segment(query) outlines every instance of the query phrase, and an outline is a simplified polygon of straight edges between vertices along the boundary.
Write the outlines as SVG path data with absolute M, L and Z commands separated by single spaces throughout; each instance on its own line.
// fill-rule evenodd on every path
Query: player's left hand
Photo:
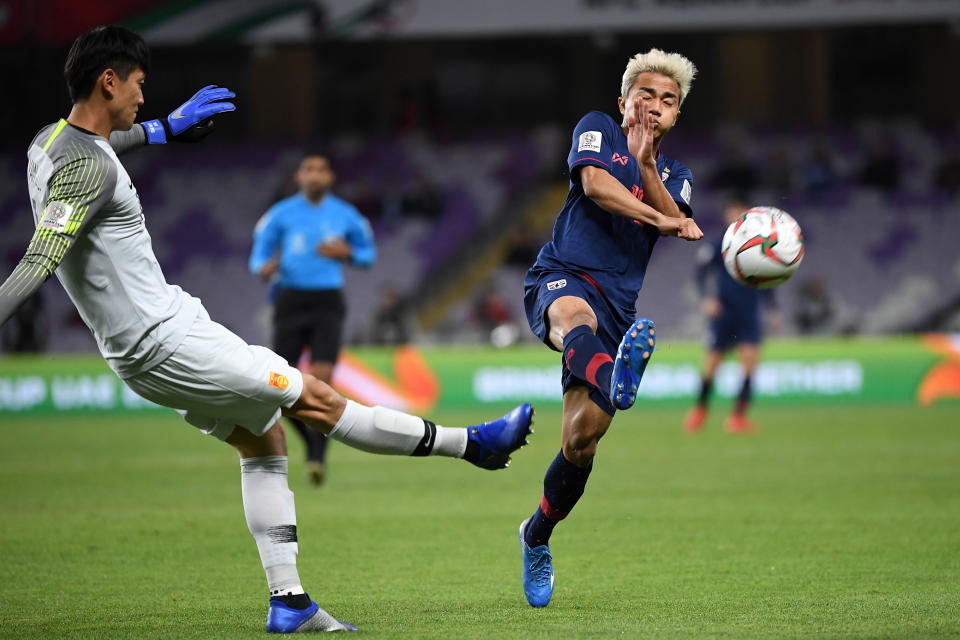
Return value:
M 211 133 L 213 128 L 212 116 L 223 112 L 234 111 L 237 107 L 227 100 L 235 97 L 235 93 L 226 88 L 209 85 L 200 90 L 163 120 L 153 120 L 142 123 L 147 137 L 148 144 L 164 144 L 170 139 L 180 142 L 197 142 Z
M 627 134 L 629 150 L 639 164 L 656 162 L 654 153 L 656 124 L 656 116 L 650 113 L 647 103 L 638 96 L 634 100 L 633 104 L 629 106 L 630 110 L 627 120 L 628 133 Z
M 349 260 L 352 256 L 352 250 L 349 244 L 343 238 L 331 238 L 317 246 L 317 252 L 321 255 L 325 257 L 337 260 Z

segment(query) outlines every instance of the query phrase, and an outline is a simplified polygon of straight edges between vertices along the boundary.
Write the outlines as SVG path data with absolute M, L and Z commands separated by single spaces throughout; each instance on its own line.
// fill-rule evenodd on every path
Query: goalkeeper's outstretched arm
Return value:
M 145 144 L 164 144 L 170 140 L 181 142 L 199 142 L 213 131 L 213 116 L 218 114 L 235 110 L 235 105 L 228 101 L 236 95 L 226 88 L 209 85 L 198 92 L 164 119 L 158 119 L 136 124 L 127 131 L 112 131 L 109 140 L 111 146 L 118 155 Z

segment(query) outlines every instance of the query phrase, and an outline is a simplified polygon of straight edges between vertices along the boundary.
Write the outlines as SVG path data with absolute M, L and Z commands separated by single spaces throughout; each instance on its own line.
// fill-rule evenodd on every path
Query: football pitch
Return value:
M 682 411 L 638 407 L 619 416 L 603 442 L 585 497 L 552 538 L 558 586 L 548 609 L 532 610 L 521 595 L 517 525 L 537 505 L 543 472 L 559 446 L 559 412 L 539 411 L 533 445 L 520 451 L 507 471 L 487 472 L 454 460 L 375 457 L 332 443 L 328 484 L 317 490 L 306 485 L 299 442 L 291 436 L 291 488 L 296 492 L 300 539 L 300 573 L 311 596 L 334 614 L 359 626 L 366 636 L 382 638 L 907 638 L 960 637 L 960 404 L 953 402 L 926 409 L 903 407 L 757 408 L 753 417 L 766 428 L 757 436 L 724 435 L 720 406 L 701 435 L 689 438 L 681 430 Z M 237 459 L 231 448 L 198 434 L 175 417 L 93 417 L 67 414 L 56 418 L 0 418 L 0 638 L 264 638 L 266 587 L 255 546 L 243 521 Z M 446 412 L 432 417 L 449 426 L 467 423 L 469 414 Z

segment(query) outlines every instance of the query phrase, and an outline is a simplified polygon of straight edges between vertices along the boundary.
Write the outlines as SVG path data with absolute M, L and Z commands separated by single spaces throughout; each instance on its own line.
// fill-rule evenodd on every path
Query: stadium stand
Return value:
M 799 276 L 779 290 L 786 317 L 790 319 L 799 284 L 810 277 L 823 277 L 835 310 L 830 332 L 891 333 L 921 324 L 929 310 L 960 296 L 960 261 L 953 246 L 960 235 L 960 194 L 942 180 L 959 137 L 955 131 L 929 131 L 912 122 L 864 122 L 848 128 L 744 131 L 732 126 L 705 132 L 676 130 L 664 146 L 667 153 L 688 162 L 697 177 L 693 206 L 708 235 L 723 233 L 717 221 L 727 190 L 711 178 L 723 174 L 733 154 L 751 171 L 751 202 L 783 207 L 801 222 L 809 245 Z M 549 237 L 549 226 L 536 223 L 537 196 L 565 179 L 561 163 L 566 151 L 566 130 L 556 125 L 529 133 L 501 133 L 494 137 L 440 141 L 418 133 L 379 141 L 344 135 L 327 146 L 337 161 L 338 191 L 373 220 L 381 256 L 374 270 L 347 272 L 350 301 L 347 342 L 366 341 L 371 315 L 386 284 L 430 302 L 443 283 L 454 284 L 439 306 L 440 322 L 431 322 L 420 339 L 482 339 L 470 324 L 471 303 L 479 290 L 493 285 L 520 319 L 522 267 L 484 258 L 487 247 L 500 258 L 510 249 L 509 235 L 518 228 L 531 228 L 537 245 Z M 169 279 L 201 298 L 212 313 L 249 341 L 268 341 L 267 289 L 245 269 L 253 225 L 279 193 L 303 146 L 213 142 L 195 148 L 137 152 L 124 158 L 144 205 L 158 257 Z M 661 239 L 637 307 L 656 319 L 666 337 L 697 337 L 703 327 L 691 276 L 696 246 Z M 33 231 L 24 185 L 24 154 L 8 151 L 0 155 L 0 258 L 9 270 L 20 257 Z M 49 349 L 56 351 L 90 350 L 93 343 L 59 285 L 46 285 L 46 314 L 57 320 Z M 861 183 L 874 141 L 893 132 L 888 141 L 895 156 L 896 187 Z M 416 198 L 404 198 L 425 176 L 436 193 L 439 210 L 418 212 Z M 391 210 L 391 189 L 400 204 Z

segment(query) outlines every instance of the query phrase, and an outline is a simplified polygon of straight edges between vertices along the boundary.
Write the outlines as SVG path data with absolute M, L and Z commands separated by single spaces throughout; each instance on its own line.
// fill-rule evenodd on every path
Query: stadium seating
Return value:
M 932 187 L 935 171 L 957 138 L 947 133 L 927 131 L 913 123 L 862 123 L 854 128 L 817 131 L 741 131 L 731 126 L 706 133 L 676 130 L 664 150 L 689 164 L 697 177 L 693 200 L 697 216 L 708 235 L 721 234 L 719 215 L 727 190 L 712 181 L 735 148 L 754 171 L 751 201 L 788 209 L 803 225 L 809 248 L 799 274 L 777 292 L 789 320 L 800 281 L 822 275 L 837 312 L 831 329 L 875 333 L 902 331 L 943 301 L 960 296 L 960 264 L 954 242 L 960 235 L 960 197 Z M 369 320 L 386 285 L 408 293 L 471 242 L 475 232 L 526 191 L 549 180 L 561 179 L 567 132 L 559 126 L 538 131 L 459 140 L 434 140 L 420 134 L 378 141 L 343 135 L 328 146 L 336 159 L 339 194 L 356 203 L 374 221 L 380 259 L 373 270 L 348 272 L 349 306 L 347 341 L 367 340 Z M 196 147 L 141 151 L 123 157 L 138 189 L 158 257 L 169 279 L 202 299 L 214 317 L 254 343 L 269 341 L 268 289 L 246 269 L 252 227 L 283 188 L 298 158 L 299 145 L 209 142 Z M 637 308 L 657 321 L 664 336 L 695 337 L 703 332 L 691 272 L 698 246 L 664 239 L 659 242 Z M 7 274 L 22 254 L 32 232 L 24 176 L 24 153 L 0 152 L 0 267 Z M 89 350 L 94 345 L 58 284 L 44 287 L 52 350 Z M 880 132 L 890 133 L 900 166 L 900 185 L 890 189 L 860 185 L 860 169 Z M 504 266 L 490 277 L 509 304 L 526 340 L 521 297 L 522 268 Z M 476 339 L 469 325 L 472 291 L 466 291 L 435 335 Z M 440 211 L 424 215 L 399 202 L 421 176 L 427 176 L 441 203 Z M 818 146 L 827 146 L 834 159 L 834 175 L 824 184 L 811 178 L 812 156 Z

